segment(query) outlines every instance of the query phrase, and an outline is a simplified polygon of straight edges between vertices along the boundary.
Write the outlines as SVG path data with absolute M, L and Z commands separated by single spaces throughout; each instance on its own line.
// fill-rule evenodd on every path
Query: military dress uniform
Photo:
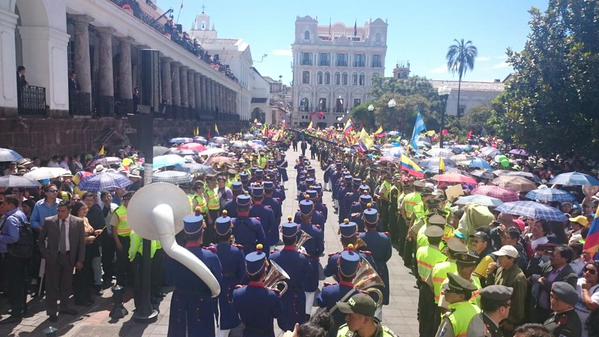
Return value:
M 389 305 L 390 290 L 389 273 L 387 266 L 387 261 L 392 257 L 392 247 L 391 242 L 387 234 L 379 232 L 376 230 L 378 223 L 378 213 L 377 209 L 368 207 L 363 213 L 364 221 L 367 232 L 360 234 L 360 238 L 366 243 L 369 250 L 372 254 L 372 257 L 375 262 L 374 268 L 382 279 L 385 286 L 382 290 L 383 296 L 383 305 Z
M 174 287 L 171 301 L 168 333 L 169 337 L 215 336 L 214 322 L 215 308 L 215 302 L 212 298 L 210 288 L 191 271 L 174 259 L 169 259 L 167 265 L 167 278 Z M 222 282 L 221 264 L 216 254 L 207 249 L 202 248 L 200 242 L 188 242 L 185 247 L 205 264 L 220 283 Z M 203 224 L 204 220 L 202 216 L 186 216 L 184 220 L 184 235 L 201 235 L 204 230 Z
M 274 222 L 278 228 L 278 226 L 281 222 L 282 214 L 282 200 L 273 196 L 275 187 L 273 181 L 265 181 L 263 184 L 265 194 L 263 202 L 264 205 L 269 207 L 272 209 L 274 217 Z M 277 229 L 276 236 L 276 240 L 275 245 L 278 241 L 278 231 Z
M 370 251 L 364 249 L 368 247 L 362 246 L 359 241 L 357 224 L 348 220 L 350 219 L 345 219 L 343 223 L 339 224 L 339 232 L 342 239 L 348 240 L 353 240 L 352 246 L 352 250 L 358 254 L 362 260 L 366 261 L 376 268 L 376 264 Z M 339 261 L 342 251 L 341 252 L 331 253 L 328 258 L 327 263 L 324 269 L 324 276 L 328 277 L 332 276 L 337 279 Z M 345 246 L 344 250 L 348 248 Z
M 311 269 L 310 262 L 306 256 L 299 252 L 295 244 L 299 231 L 299 225 L 289 222 L 282 225 L 281 235 L 285 238 L 292 238 L 293 244 L 287 245 L 280 251 L 271 254 L 270 259 L 275 262 L 286 271 L 290 278 L 287 282 L 288 290 L 281 296 L 282 308 L 283 308 L 278 319 L 278 325 L 284 331 L 293 329 L 296 323 L 300 324 L 306 322 L 306 312 L 305 314 L 306 302 L 305 288 Z
M 563 281 L 553 282 L 551 289 L 551 294 L 554 300 L 562 302 L 569 305 L 572 309 L 561 312 L 553 312 L 549 318 L 543 324 L 550 332 L 555 337 L 577 337 L 581 336 L 582 330 L 582 325 L 580 318 L 575 309 L 575 307 L 579 299 L 578 297 L 578 293 L 574 287 L 568 283 Z
M 278 228 L 279 223 L 275 223 L 274 211 L 263 203 L 264 194 L 264 190 L 262 186 L 253 186 L 251 189 L 253 203 L 250 209 L 249 216 L 259 219 L 263 229 L 266 239 L 264 245 L 265 252 L 270 253 L 270 247 L 278 242 L 278 237 L 279 233 Z
M 238 196 L 244 193 L 242 182 L 236 181 L 232 183 L 231 189 L 233 193 L 234 197 L 231 201 L 227 202 L 223 208 L 223 210 L 227 211 L 229 217 L 234 218 L 238 217 L 237 216 L 237 196 Z
M 474 317 L 471 322 L 468 329 L 467 337 L 504 337 L 504 334 L 498 323 L 494 321 L 488 316 L 486 312 L 482 312 Z M 500 285 L 490 285 L 480 291 L 481 297 L 486 300 L 492 301 L 496 303 L 502 303 L 508 306 L 513 292 L 512 288 Z
M 236 286 L 241 283 L 245 274 L 244 255 L 241 245 L 231 244 L 228 240 L 226 241 L 220 241 L 210 248 L 218 257 L 221 263 L 223 275 L 221 285 L 221 292 L 218 298 L 219 315 L 218 326 L 219 330 L 218 337 L 227 337 L 230 330 L 238 326 L 241 322 L 238 315 L 233 306 L 233 292 Z M 232 234 L 232 225 L 231 218 L 223 211 L 224 215 L 216 219 L 215 224 L 215 229 L 217 236 L 226 238 Z
M 468 301 L 469 297 L 465 294 L 471 293 L 475 289 L 471 282 L 462 278 L 456 274 L 450 273 L 446 276 L 449 278 L 449 282 L 445 291 L 460 294 L 464 294 L 466 297 L 464 301 L 452 303 L 449 304 L 449 311 L 443 314 L 438 330 L 437 329 L 436 337 L 466 337 L 470 324 L 474 317 L 480 313 L 480 308 Z
M 279 317 L 282 309 L 281 300 L 277 293 L 265 287 L 262 279 L 259 281 L 250 281 L 248 285 L 235 289 L 233 293 L 233 305 L 244 325 L 243 333 L 243 337 L 275 337 L 274 331 L 273 320 Z M 265 272 L 268 263 L 266 255 L 262 250 L 263 246 L 259 244 L 254 252 L 247 254 L 245 258 L 246 270 L 247 274 L 251 276 L 255 276 Z
M 249 216 L 249 210 L 251 202 L 251 198 L 247 195 L 239 195 L 237 198 L 237 203 L 238 217 L 232 219 L 233 228 L 232 232 L 236 242 L 244 247 L 244 253 L 247 254 L 253 251 L 258 243 L 264 244 L 265 240 L 265 233 L 259 220 Z

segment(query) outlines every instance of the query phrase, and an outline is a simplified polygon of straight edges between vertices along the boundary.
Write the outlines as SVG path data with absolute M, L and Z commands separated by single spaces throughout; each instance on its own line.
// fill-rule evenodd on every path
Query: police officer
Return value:
M 386 262 L 392 257 L 392 247 L 391 242 L 386 233 L 377 232 L 377 227 L 379 223 L 379 214 L 377 209 L 370 207 L 373 206 L 369 203 L 363 213 L 363 220 L 366 228 L 366 232 L 360 234 L 360 238 L 365 242 L 368 248 L 375 263 L 374 267 L 377 272 L 384 282 L 385 286 L 382 290 L 383 296 L 383 304 L 388 306 L 389 302 L 390 283 L 389 285 L 389 273 Z
M 215 230 L 217 239 L 217 243 L 213 246 L 209 247 L 218 257 L 221 262 L 223 276 L 221 284 L 221 292 L 218 297 L 219 311 L 218 337 L 227 337 L 231 329 L 237 327 L 240 323 L 239 317 L 233 306 L 233 291 L 236 285 L 240 284 L 245 274 L 244 258 L 244 254 L 240 245 L 231 243 L 232 227 L 232 221 L 225 209 L 221 217 L 217 218 L 215 222 Z
M 383 325 L 375 315 L 377 308 L 375 301 L 367 294 L 361 293 L 357 293 L 350 298 L 347 302 L 341 302 L 337 303 L 338 310 L 345 315 L 346 324 L 342 325 L 337 332 L 337 337 L 373 336 L 380 337 L 395 337 L 396 335 L 387 327 Z
M 500 327 L 500 323 L 508 317 L 510 308 L 511 301 L 510 300 L 513 292 L 512 288 L 500 285 L 492 285 L 484 288 L 480 291 L 482 313 L 475 316 L 470 324 L 467 337 L 504 337 L 504 334 Z
M 259 220 L 249 216 L 251 203 L 251 199 L 249 195 L 243 194 L 237 197 L 237 217 L 232 219 L 233 228 L 232 232 L 236 242 L 237 242 L 244 247 L 244 253 L 247 254 L 253 251 L 258 243 L 265 244 L 265 233 Z
M 445 297 L 449 305 L 449 311 L 445 313 L 442 317 L 441 323 L 436 333 L 436 337 L 451 337 L 464 336 L 467 334 L 470 323 L 476 315 L 480 313 L 479 307 L 469 302 L 472 292 L 476 289 L 471 282 L 452 272 L 447 275 L 449 281 L 445 289 Z
M 477 276 L 473 275 L 473 272 L 478 262 L 478 257 L 474 253 L 464 252 L 459 252 L 454 254 L 456 262 L 456 273 L 463 278 L 470 281 L 474 285 L 476 289 L 471 295 L 470 302 L 480 307 L 480 289 L 482 288 L 480 280 Z M 447 309 L 447 303 L 444 297 L 441 293 L 438 306 L 444 309 Z M 444 289 L 449 279 L 445 279 L 441 285 L 441 288 Z
M 290 278 L 287 282 L 288 290 L 281 296 L 282 308 L 282 312 L 278 319 L 278 325 L 283 331 L 288 330 L 293 330 L 296 323 L 300 324 L 306 322 L 305 286 L 311 270 L 310 262 L 306 256 L 298 251 L 296 244 L 297 237 L 300 233 L 299 226 L 292 222 L 288 222 L 282 225 L 281 232 L 284 247 L 281 251 L 275 252 L 271 255 L 270 259 L 275 262 L 286 271 Z
M 435 303 L 439 303 L 441 293 L 443 284 L 447 278 L 447 273 L 457 273 L 457 267 L 455 255 L 458 253 L 467 253 L 467 247 L 458 238 L 450 238 L 447 242 L 447 248 L 446 253 L 448 260 L 438 264 L 433 267 L 431 274 L 427 282 L 434 290 Z
M 270 289 L 266 288 L 263 282 L 268 268 L 268 260 L 263 248 L 262 244 L 258 244 L 255 251 L 246 255 L 245 259 L 246 271 L 249 280 L 249 284 L 234 290 L 233 295 L 233 305 L 244 325 L 243 333 L 243 337 L 274 337 L 273 319 L 279 317 L 282 309 L 281 300 L 277 293 Z
M 551 309 L 553 312 L 549 318 L 543 324 L 550 332 L 555 337 L 577 337 L 581 336 L 582 325 L 579 317 L 575 309 L 575 307 L 578 301 L 578 294 L 575 288 L 567 282 L 559 281 L 552 284 L 550 301 Z
M 425 337 L 430 337 L 434 336 L 437 326 L 431 325 L 439 314 L 434 299 L 434 292 L 432 287 L 426 282 L 429 278 L 432 272 L 434 266 L 447 260 L 447 256 L 441 252 L 439 248 L 443 235 L 443 230 L 440 226 L 432 225 L 426 228 L 425 234 L 428 238 L 429 244 L 418 249 L 416 253 L 417 269 L 417 283 L 419 290 L 419 298 L 417 314 L 418 314 L 420 336 Z
M 275 218 L 273 210 L 268 206 L 263 203 L 264 199 L 264 188 L 260 185 L 255 184 L 251 187 L 252 203 L 250 210 L 250 216 L 259 219 L 265 234 L 266 240 L 264 244 L 267 255 L 270 251 L 270 247 L 278 243 L 279 229 L 278 231 L 279 223 L 275 223 Z
M 339 283 L 325 286 L 320 293 L 317 300 L 318 306 L 330 310 L 343 298 L 351 291 L 355 288 L 352 282 L 358 269 L 361 258 L 360 258 L 359 254 L 353 251 L 353 245 L 349 245 L 340 255 L 337 273 Z M 335 336 L 337 331 L 338 327 L 344 323 L 344 314 L 337 310 L 333 310 L 332 315 L 334 323 L 329 329 L 328 336 Z
M 128 212 L 127 210 L 128 204 L 133 195 L 133 192 L 127 192 L 122 197 L 122 203 L 115 211 L 112 219 L 113 231 L 113 236 L 117 252 L 116 256 L 117 264 L 117 284 L 126 287 L 133 286 L 133 281 L 132 275 L 133 269 L 128 254 L 130 246 L 130 241 L 131 229 L 128 223 Z
M 214 323 L 215 307 L 211 296 L 211 292 L 207 285 L 188 269 L 173 259 L 168 259 L 167 270 L 167 278 L 174 287 L 171 301 L 168 333 L 168 337 L 197 336 L 215 336 L 215 331 Z M 185 248 L 201 260 L 210 270 L 220 283 L 222 282 L 221 264 L 217 256 L 209 250 L 202 248 L 205 225 L 203 216 L 188 216 L 183 219 L 184 227 Z

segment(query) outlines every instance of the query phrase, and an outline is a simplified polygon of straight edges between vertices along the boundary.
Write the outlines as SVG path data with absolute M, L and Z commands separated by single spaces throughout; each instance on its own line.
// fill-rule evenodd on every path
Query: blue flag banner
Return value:
M 413 148 L 416 152 L 418 151 L 418 147 L 417 143 L 419 135 L 427 130 L 423 119 L 421 114 L 419 113 L 418 112 L 413 130 L 413 133 L 411 139 L 411 144 Z

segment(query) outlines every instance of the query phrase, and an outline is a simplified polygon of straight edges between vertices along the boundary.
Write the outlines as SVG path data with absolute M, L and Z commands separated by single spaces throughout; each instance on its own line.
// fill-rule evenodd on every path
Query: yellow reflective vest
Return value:
M 423 247 L 418 248 L 416 255 L 418 275 L 422 281 L 426 281 L 429 278 L 433 268 L 436 265 L 447 260 L 447 256 L 440 251 L 438 247 L 428 245 Z
M 115 214 L 116 214 L 118 218 L 118 222 L 116 228 L 116 232 L 118 236 L 128 237 L 131 233 L 131 229 L 128 223 L 128 216 L 127 207 L 123 205 L 121 205 L 115 210 Z

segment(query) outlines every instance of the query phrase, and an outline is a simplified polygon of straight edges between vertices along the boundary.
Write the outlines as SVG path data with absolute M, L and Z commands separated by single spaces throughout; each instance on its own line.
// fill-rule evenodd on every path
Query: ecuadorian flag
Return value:
M 402 153 L 400 162 L 401 164 L 401 169 L 416 177 L 420 178 L 424 178 L 424 173 L 422 169 L 413 161 L 407 156 L 403 154 Z
M 590 253 L 593 257 L 599 250 L 599 208 L 598 208 L 591 226 L 586 238 L 584 246 L 584 251 Z

